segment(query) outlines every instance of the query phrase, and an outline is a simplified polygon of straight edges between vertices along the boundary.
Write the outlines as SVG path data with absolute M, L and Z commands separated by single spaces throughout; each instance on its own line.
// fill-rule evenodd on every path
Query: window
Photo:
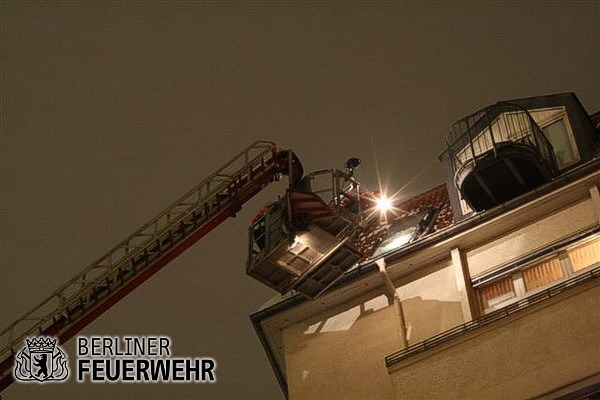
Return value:
M 516 266 L 510 269 L 498 279 L 477 288 L 484 312 L 489 312 L 519 300 L 559 282 L 573 277 L 589 269 L 600 265 L 600 234 L 595 234 L 590 238 L 583 239 L 573 244 L 566 244 L 557 250 L 551 250 L 541 259 L 535 260 L 522 266 Z
M 553 147 L 556 159 L 559 169 L 561 169 L 578 161 L 579 158 L 575 150 L 575 146 L 572 142 L 571 137 L 565 123 L 565 119 L 561 118 L 542 128 L 545 135 Z
M 599 262 L 600 262 L 600 238 L 590 241 L 583 245 L 568 251 L 568 255 L 573 271 L 576 272 L 588 267 Z
M 484 309 L 487 309 L 514 297 L 515 297 L 515 292 L 512 277 L 507 277 L 484 287 L 480 290 L 480 294 L 483 304 Z
M 534 266 L 523 271 L 522 276 L 526 291 L 531 291 L 539 287 L 544 286 L 561 279 L 564 277 L 560 261 L 557 257 Z
M 549 108 L 530 110 L 531 115 L 541 129 L 553 148 L 559 170 L 579 161 L 579 154 L 569 121 L 565 107 L 556 107 L 554 108 Z
M 391 250 L 399 248 L 417 239 L 423 234 L 428 232 L 434 216 L 436 213 L 436 209 L 427 209 L 411 216 L 406 216 L 399 220 L 394 222 L 389 226 L 387 235 L 378 246 L 372 255 L 377 256 Z

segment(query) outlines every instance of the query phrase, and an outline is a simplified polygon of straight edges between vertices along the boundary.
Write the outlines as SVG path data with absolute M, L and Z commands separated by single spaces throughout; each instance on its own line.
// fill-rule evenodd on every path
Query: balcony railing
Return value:
M 556 162 L 551 144 L 526 109 L 514 104 L 504 102 L 500 102 L 494 105 L 485 108 L 455 123 L 447 139 L 447 147 L 453 173 L 457 172 L 468 163 L 476 164 L 481 156 L 491 151 L 496 153 L 499 147 L 512 143 L 526 145 L 536 150 L 540 157 L 552 169 L 556 169 Z
M 555 155 L 551 144 L 535 121 L 526 109 L 513 103 L 500 102 L 483 109 L 455 123 L 447 139 L 447 149 L 440 157 L 448 170 L 448 175 L 459 193 L 459 198 L 464 200 L 471 210 L 480 211 L 490 209 L 525 193 L 551 180 L 557 175 L 558 171 Z M 462 213 L 469 213 L 468 207 L 463 207 Z
M 460 325 L 404 349 L 400 351 L 387 356 L 385 359 L 386 366 L 389 367 L 416 354 L 420 353 L 456 338 L 494 322 L 554 297 L 579 285 L 597 278 L 600 276 L 600 266 L 596 268 L 553 286 L 517 302 L 473 320 Z

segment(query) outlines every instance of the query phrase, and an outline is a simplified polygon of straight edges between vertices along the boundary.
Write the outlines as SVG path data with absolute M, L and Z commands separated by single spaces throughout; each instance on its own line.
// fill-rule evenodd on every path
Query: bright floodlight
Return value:
M 386 212 L 390 210 L 392 207 L 392 200 L 384 196 L 380 196 L 376 201 L 376 205 L 378 210 L 382 212 Z

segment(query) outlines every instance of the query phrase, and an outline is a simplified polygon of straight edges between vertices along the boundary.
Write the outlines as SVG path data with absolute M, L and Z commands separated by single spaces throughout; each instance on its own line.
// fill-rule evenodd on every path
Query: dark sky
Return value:
M 442 171 L 437 159 L 452 121 L 498 100 L 574 90 L 589 112 L 600 109 L 600 2 L 508 2 L 288 3 L 113 2 L 109 3 L 67 2 L 42 3 L 1 1 L 1 38 L 2 101 L 0 176 L 0 327 L 7 325 L 254 140 L 267 139 L 295 150 L 308 170 L 341 166 L 350 155 L 362 158 L 360 177 L 367 186 L 376 187 L 375 155 L 387 186 L 396 190 L 416 176 L 403 195 L 410 196 L 442 182 Z M 4 392 L 4 399 L 47 398 L 282 398 L 279 388 L 247 316 L 274 293 L 245 275 L 247 225 L 258 209 L 284 190 L 282 184 L 268 189 L 246 205 L 237 218 L 227 222 L 82 331 L 84 335 L 171 335 L 175 356 L 213 356 L 219 363 L 215 385 L 98 385 L 69 383 L 60 385 L 14 385 Z M 65 348 L 73 355 L 73 343 Z

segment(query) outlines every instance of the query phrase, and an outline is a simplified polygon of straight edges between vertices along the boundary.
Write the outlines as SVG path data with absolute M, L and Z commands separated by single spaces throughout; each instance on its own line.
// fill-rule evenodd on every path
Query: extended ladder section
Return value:
M 58 289 L 36 307 L 21 317 L 0 333 L 2 348 L 0 352 L 0 391 L 12 383 L 12 369 L 15 352 L 21 347 L 25 338 L 38 335 L 49 335 L 57 337 L 62 344 L 117 302 L 226 219 L 236 214 L 243 204 L 268 184 L 284 175 L 301 176 L 301 165 L 291 151 L 278 151 L 275 143 L 260 141 L 251 145 L 139 229 Z

